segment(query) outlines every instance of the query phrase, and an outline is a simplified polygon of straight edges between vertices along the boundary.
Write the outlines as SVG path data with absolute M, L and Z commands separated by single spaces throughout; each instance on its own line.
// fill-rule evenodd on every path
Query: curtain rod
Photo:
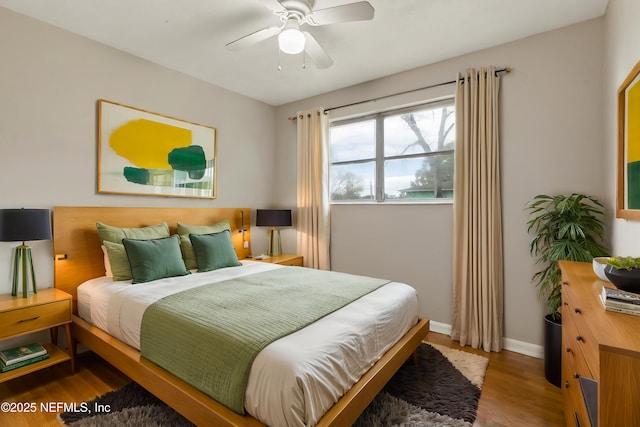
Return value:
M 458 79 L 449 81 L 438 83 L 414 89 L 412 89 L 392 94 L 382 96 L 375 98 L 329 108 L 324 110 L 325 114 L 332 110 L 339 109 L 362 104 L 370 102 L 375 102 L 384 99 L 405 94 L 437 87 L 444 86 L 457 83 Z M 504 72 L 505 73 L 510 73 L 513 69 L 510 67 L 503 67 L 505 68 L 495 70 L 496 74 Z M 297 120 L 297 116 L 290 116 L 287 120 Z

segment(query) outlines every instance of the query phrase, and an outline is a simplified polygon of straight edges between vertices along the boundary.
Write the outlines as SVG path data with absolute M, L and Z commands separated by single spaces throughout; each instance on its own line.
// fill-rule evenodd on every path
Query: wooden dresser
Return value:
M 563 333 L 562 382 L 565 414 L 567 426 L 594 427 L 640 427 L 640 316 L 605 311 L 599 297 L 603 286 L 615 287 L 610 283 L 599 280 L 593 271 L 591 263 L 561 261 L 562 279 L 562 313 Z

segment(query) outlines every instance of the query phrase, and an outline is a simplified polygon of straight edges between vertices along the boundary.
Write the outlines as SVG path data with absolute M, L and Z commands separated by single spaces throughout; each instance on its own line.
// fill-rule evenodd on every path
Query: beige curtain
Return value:
M 461 345 L 470 345 L 475 348 L 482 348 L 486 351 L 500 351 L 502 347 L 503 323 L 503 261 L 498 112 L 499 78 L 496 74 L 495 67 L 483 67 L 478 70 L 469 69 L 464 76 L 459 75 L 456 90 L 456 132 L 454 198 L 453 320 L 452 338 L 459 341 Z
M 328 119 L 322 108 L 315 108 L 297 113 L 297 247 L 298 253 L 304 257 L 304 266 L 319 269 L 330 270 L 330 235 L 329 194 L 329 162 L 328 139 Z

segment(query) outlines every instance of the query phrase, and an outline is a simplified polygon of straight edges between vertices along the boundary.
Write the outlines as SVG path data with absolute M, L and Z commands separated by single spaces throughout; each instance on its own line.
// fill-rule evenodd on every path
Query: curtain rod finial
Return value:
M 512 67 L 505 67 L 505 71 L 506 73 L 510 73 L 512 71 Z

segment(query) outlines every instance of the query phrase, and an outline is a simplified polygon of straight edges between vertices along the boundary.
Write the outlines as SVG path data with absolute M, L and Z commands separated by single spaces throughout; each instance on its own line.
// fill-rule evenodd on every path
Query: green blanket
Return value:
M 141 328 L 141 351 L 142 355 L 236 412 L 244 413 L 244 395 L 251 365 L 258 352 L 272 342 L 294 332 L 384 285 L 386 280 L 298 267 L 288 267 L 249 275 L 187 290 L 161 299 L 148 307 L 144 313 Z

